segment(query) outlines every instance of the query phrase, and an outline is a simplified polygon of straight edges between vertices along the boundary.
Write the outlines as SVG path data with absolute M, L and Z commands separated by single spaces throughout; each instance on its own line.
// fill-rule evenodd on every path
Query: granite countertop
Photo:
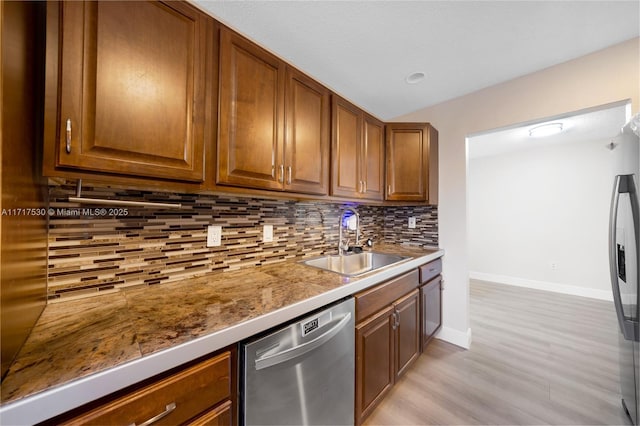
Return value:
M 345 277 L 303 265 L 298 262 L 286 262 L 231 272 L 214 274 L 151 287 L 124 289 L 115 293 L 47 305 L 45 309 L 2 383 L 0 414 L 3 424 L 30 423 L 39 422 L 184 363 L 220 349 L 381 282 L 443 255 L 444 251 L 409 248 L 400 246 L 378 246 L 374 250 L 410 256 L 405 262 L 358 277 Z

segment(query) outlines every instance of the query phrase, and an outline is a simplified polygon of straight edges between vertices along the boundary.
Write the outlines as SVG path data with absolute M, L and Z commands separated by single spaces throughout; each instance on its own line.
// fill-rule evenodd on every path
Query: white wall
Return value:
M 468 168 L 469 266 L 471 278 L 475 278 L 608 300 L 612 299 L 609 281 L 608 258 L 608 219 L 614 170 L 614 153 L 606 147 L 609 139 L 547 146 L 494 156 L 470 159 Z M 468 143 L 476 143 L 472 137 Z
M 443 328 L 438 337 L 464 347 L 469 347 L 471 343 L 471 330 L 469 324 L 469 286 L 467 215 L 467 173 L 466 136 L 490 130 L 616 102 L 631 98 L 633 111 L 637 113 L 640 101 L 640 38 L 636 38 L 600 51 L 455 99 L 396 118 L 395 121 L 431 122 L 439 131 L 439 161 L 440 165 L 439 194 L 439 239 L 441 247 L 445 249 L 443 261 L 443 272 L 445 283 L 443 294 Z

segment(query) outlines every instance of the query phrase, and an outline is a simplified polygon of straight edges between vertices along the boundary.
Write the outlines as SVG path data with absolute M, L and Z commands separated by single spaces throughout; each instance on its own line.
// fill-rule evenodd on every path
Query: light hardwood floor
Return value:
M 617 324 L 613 304 L 609 302 L 472 280 L 470 287 L 470 317 L 473 336 L 470 351 L 435 339 L 410 370 L 397 384 L 367 420 L 365 425 L 460 425 L 464 424 L 521 425 L 627 425 L 620 403 Z

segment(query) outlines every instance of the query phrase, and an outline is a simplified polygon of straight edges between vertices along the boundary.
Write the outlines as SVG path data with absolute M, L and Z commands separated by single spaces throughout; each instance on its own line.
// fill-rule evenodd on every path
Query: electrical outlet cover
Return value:
M 272 242 L 273 240 L 273 225 L 263 225 L 263 242 Z
M 216 247 L 221 245 L 221 241 L 222 227 L 218 225 L 210 225 L 207 229 L 207 247 Z
M 408 222 L 408 228 L 413 229 L 416 227 L 416 218 L 414 217 L 409 217 Z

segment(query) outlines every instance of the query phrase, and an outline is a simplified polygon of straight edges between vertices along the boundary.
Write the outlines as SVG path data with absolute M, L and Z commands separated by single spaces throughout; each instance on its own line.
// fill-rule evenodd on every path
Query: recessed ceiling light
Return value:
M 408 84 L 414 84 L 418 83 L 424 79 L 426 75 L 424 72 L 416 72 L 409 74 L 405 79 Z
M 534 127 L 529 130 L 529 135 L 532 137 L 544 137 L 552 135 L 559 133 L 563 130 L 563 123 L 559 122 L 550 123 L 544 124 Z

